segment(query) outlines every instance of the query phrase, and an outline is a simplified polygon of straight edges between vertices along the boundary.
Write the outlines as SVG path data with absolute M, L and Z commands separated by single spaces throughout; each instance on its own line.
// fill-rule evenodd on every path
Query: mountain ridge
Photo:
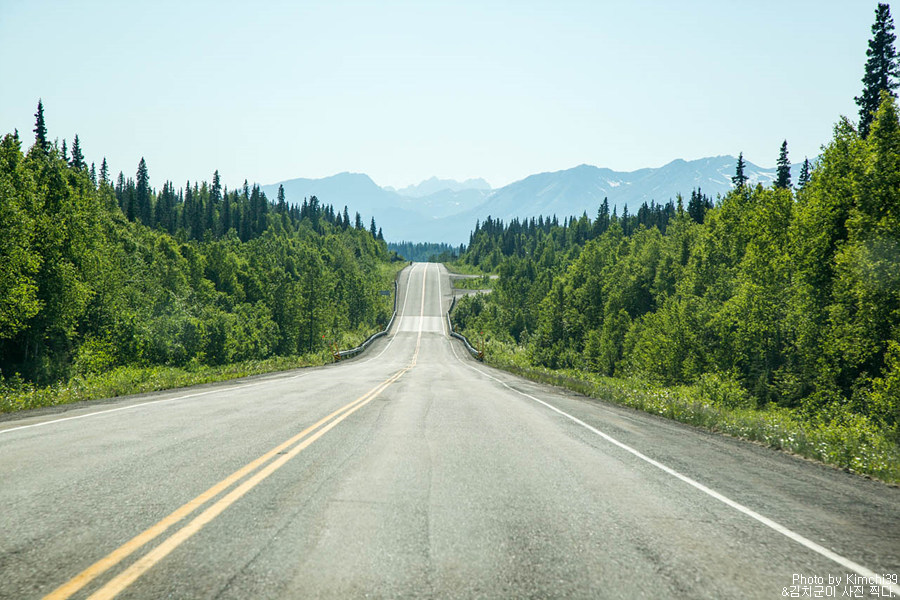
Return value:
M 432 178 L 400 190 L 378 186 L 367 174 L 346 172 L 319 179 L 297 178 L 263 186 L 262 190 L 271 198 L 277 193 L 278 185 L 284 185 L 286 200 L 299 204 L 304 198 L 314 195 L 322 202 L 341 208 L 346 205 L 363 216 L 366 224 L 373 215 L 387 239 L 397 241 L 461 243 L 466 241 L 477 220 L 490 216 L 504 220 L 556 215 L 560 218 L 585 213 L 594 214 L 604 199 L 620 211 L 627 205 L 633 211 L 644 202 L 666 203 L 680 194 L 687 196 L 698 187 L 710 197 L 726 194 L 732 187 L 731 177 L 734 173 L 737 159 L 729 154 L 692 160 L 677 158 L 660 167 L 647 167 L 631 171 L 617 171 L 584 163 L 568 169 L 536 173 L 502 187 L 491 189 L 483 179 L 470 179 L 465 182 Z M 774 181 L 776 168 L 762 168 L 745 160 L 745 172 L 751 184 L 769 185 Z M 792 165 L 792 180 L 797 181 L 800 165 Z

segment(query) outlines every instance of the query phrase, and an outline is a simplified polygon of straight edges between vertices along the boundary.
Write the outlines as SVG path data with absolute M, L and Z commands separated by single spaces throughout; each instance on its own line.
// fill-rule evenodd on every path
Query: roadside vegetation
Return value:
M 453 287 L 457 289 L 472 290 L 488 290 L 493 288 L 493 284 L 494 280 L 488 275 L 486 274 L 481 276 L 467 277 L 451 277 L 450 281 Z
M 817 162 L 804 161 L 797 186 L 792 185 L 786 141 L 780 148 L 777 179 L 770 188 L 749 184 L 739 157 L 732 192 L 714 202 L 696 189 L 687 203 L 680 197 L 665 204 L 645 203 L 633 212 L 623 206 L 620 215 L 604 201 L 595 217 L 543 218 L 504 223 L 490 218 L 477 226 L 460 261 L 480 270 L 500 273 L 492 294 L 460 298 L 454 311 L 455 324 L 463 333 L 486 332 L 488 362 L 537 379 L 766 444 L 889 481 L 900 481 L 900 123 L 893 95 L 899 60 L 882 43 L 894 43 L 886 6 L 879 6 L 876 38 L 882 46 L 871 51 L 858 125 L 841 118 Z M 890 67 L 882 80 L 867 77 L 878 57 Z
M 86 164 L 78 135 L 70 148 L 48 140 L 42 105 L 38 103 L 34 144 L 24 153 L 18 131 L 0 140 L 0 412 L 208 381 L 323 362 L 331 346 L 352 347 L 388 323 L 393 303 L 378 292 L 390 289 L 401 263 L 389 252 L 373 220 L 367 229 L 358 214 L 352 220 L 345 206 L 342 213 L 312 197 L 297 205 L 288 205 L 281 191 L 272 202 L 255 185 L 229 190 L 220 185 L 218 171 L 211 182 L 187 183 L 178 190 L 170 181 L 153 190 L 143 158 L 133 179 L 120 174 L 113 184 L 104 158 L 99 170 Z

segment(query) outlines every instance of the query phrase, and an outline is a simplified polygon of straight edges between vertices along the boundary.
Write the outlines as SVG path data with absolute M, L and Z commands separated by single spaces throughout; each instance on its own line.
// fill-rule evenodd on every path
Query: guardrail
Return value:
M 394 308 L 392 316 L 384 330 L 377 332 L 368 338 L 360 345 L 352 349 L 339 351 L 334 354 L 335 361 L 341 360 L 355 356 L 362 352 L 375 340 L 386 335 L 392 327 L 397 315 L 397 300 L 398 284 L 395 278 L 394 285 Z
M 455 295 L 451 301 L 451 305 L 447 313 L 446 317 L 450 334 L 453 337 L 462 341 L 467 351 L 477 360 L 483 362 L 483 352 L 473 347 L 469 341 L 464 335 L 454 331 L 451 319 L 450 318 L 450 313 L 454 308 L 456 301 Z

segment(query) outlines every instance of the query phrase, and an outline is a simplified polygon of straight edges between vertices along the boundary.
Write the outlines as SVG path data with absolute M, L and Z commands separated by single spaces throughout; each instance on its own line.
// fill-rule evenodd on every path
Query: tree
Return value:
M 222 188 L 218 169 L 214 173 L 212 185 L 210 192 L 209 200 L 206 206 L 206 228 L 212 232 L 216 238 L 223 232 L 218 231 L 217 225 L 221 225 L 221 221 L 217 222 L 216 213 L 220 205 Z
M 739 155 L 736 167 L 736 171 L 735 175 L 731 178 L 733 183 L 735 187 L 740 188 L 745 185 L 749 178 L 745 175 L 744 171 L 745 167 L 742 151 Z
M 35 146 L 39 151 L 45 155 L 49 154 L 50 144 L 47 138 L 47 131 L 45 123 L 42 101 L 39 99 L 37 110 L 35 114 L 36 122 L 34 130 L 35 136 Z
M 372 237 L 375 238 L 377 237 L 377 229 L 374 217 L 371 218 L 371 219 L 369 231 Z
M 279 184 L 279 186 L 276 197 L 277 203 L 276 209 L 278 213 L 282 215 L 286 213 L 286 203 L 285 194 L 284 190 L 283 185 Z
M 67 147 L 67 143 L 66 139 L 63 139 L 61 151 L 63 160 L 69 163 L 69 160 Z
M 893 20 L 890 14 L 889 4 L 879 2 L 876 12 L 876 20 L 871 29 L 873 37 L 869 40 L 866 55 L 868 56 L 862 81 L 864 85 L 862 95 L 854 98 L 860 109 L 859 130 L 863 138 L 868 136 L 873 117 L 881 102 L 881 92 L 886 91 L 894 97 L 897 95 L 892 91 L 898 87 L 897 77 L 900 77 L 900 60 L 894 47 L 895 37 Z
M 806 157 L 802 165 L 798 180 L 798 188 L 803 189 L 807 186 L 810 180 L 811 175 L 810 170 L 810 161 Z
M 76 133 L 71 150 L 72 156 L 69 163 L 71 167 L 80 170 L 85 168 L 86 166 L 80 144 L 79 136 Z
M 145 159 L 142 157 L 139 164 L 136 176 L 136 202 L 137 206 L 136 215 L 145 225 L 152 226 L 153 208 L 151 203 L 148 171 Z
M 791 185 L 791 181 L 790 162 L 788 157 L 787 142 L 786 139 L 782 144 L 777 164 L 776 180 L 773 186 L 777 189 L 789 189 Z
M 107 162 L 105 156 L 101 164 L 100 175 L 100 181 L 103 183 L 109 183 L 109 171 Z

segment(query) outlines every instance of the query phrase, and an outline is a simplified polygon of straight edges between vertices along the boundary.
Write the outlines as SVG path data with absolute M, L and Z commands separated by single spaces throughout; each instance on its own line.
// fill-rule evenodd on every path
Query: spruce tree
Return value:
M 80 144 L 79 136 L 76 133 L 72 147 L 72 155 L 69 163 L 71 167 L 80 170 L 85 168 L 86 166 Z
M 286 203 L 284 190 L 283 185 L 279 184 L 279 187 L 277 193 L 277 205 L 276 209 L 278 213 L 282 215 L 286 213 Z
M 89 173 L 93 186 L 96 188 L 98 183 L 97 178 L 97 174 L 95 165 L 92 161 Z
M 897 79 L 900 75 L 900 60 L 894 47 L 895 40 L 894 27 L 888 3 L 879 3 L 876 11 L 876 20 L 871 29 L 873 37 L 868 41 L 867 58 L 863 80 L 864 87 L 862 94 L 854 99 L 860 108 L 859 130 L 863 138 L 867 137 L 874 115 L 880 104 L 882 91 L 886 91 L 894 97 L 897 95 L 892 91 L 898 87 Z
M 63 160 L 69 163 L 68 151 L 67 148 L 67 143 L 66 139 L 63 139 L 62 144 L 61 152 Z
M 781 147 L 777 165 L 776 179 L 774 185 L 775 189 L 789 189 L 791 186 L 791 181 L 790 162 L 788 158 L 787 141 L 785 140 Z
M 345 231 L 350 225 L 350 219 L 348 211 L 348 207 L 345 205 L 343 210 L 343 214 L 342 227 Z
M 35 116 L 36 120 L 34 131 L 35 135 L 35 146 L 39 151 L 45 155 L 49 154 L 50 144 L 47 135 L 47 131 L 44 118 L 44 112 L 42 102 L 40 98 Z
M 105 156 L 101 164 L 100 175 L 100 179 L 101 183 L 109 183 L 109 173 L 107 161 Z
M 731 179 L 733 184 L 736 188 L 740 188 L 745 185 L 749 178 L 744 174 L 745 166 L 742 151 L 739 155 L 736 167 L 736 171 L 735 175 Z
M 803 189 L 807 186 L 810 180 L 811 175 L 810 170 L 810 161 L 806 157 L 802 165 L 798 180 L 798 188 Z
M 371 218 L 371 219 L 369 231 L 372 237 L 375 238 L 377 237 L 377 229 L 374 217 Z
M 139 164 L 136 176 L 136 215 L 146 226 L 152 226 L 153 208 L 151 203 L 148 171 L 145 159 L 142 157 Z

